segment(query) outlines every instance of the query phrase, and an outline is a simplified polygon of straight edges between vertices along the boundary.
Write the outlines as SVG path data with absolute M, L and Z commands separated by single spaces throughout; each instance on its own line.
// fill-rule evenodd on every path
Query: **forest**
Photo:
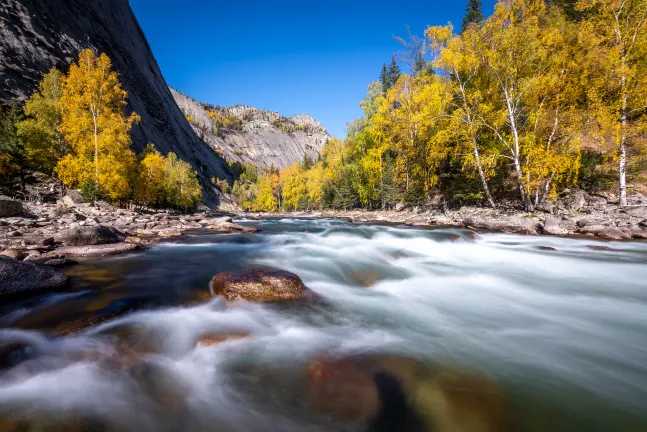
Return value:
M 29 173 L 38 172 L 54 176 L 66 187 L 80 189 L 87 201 L 103 200 L 122 205 L 132 204 L 140 206 L 186 210 L 195 209 L 202 198 L 201 189 L 195 173 L 189 164 L 181 160 L 173 153 L 164 156 L 151 144 L 138 156 L 131 151 L 131 129 L 139 120 L 137 113 L 125 114 L 127 97 L 107 55 L 87 49 L 80 52 L 77 62 L 71 65 L 66 75 L 55 68 L 44 75 L 38 89 L 22 107 L 15 103 L 4 109 L 0 106 L 0 186 L 18 194 L 25 191 L 25 179 Z
M 612 190 L 620 205 L 626 205 L 628 189 L 643 189 L 647 164 L 647 0 L 582 0 L 576 1 L 500 0 L 491 16 L 484 19 L 479 0 L 470 0 L 460 30 L 451 24 L 428 27 L 423 38 L 413 35 L 398 39 L 405 50 L 383 67 L 378 80 L 370 85 L 362 104 L 363 116 L 348 125 L 346 140 L 331 139 L 317 161 L 307 160 L 284 169 L 246 175 L 234 183 L 233 190 L 245 210 L 264 211 L 335 208 L 390 209 L 399 203 L 456 205 L 471 204 L 494 207 L 510 204 L 529 211 L 549 200 L 556 199 L 565 188 L 578 187 L 589 191 Z

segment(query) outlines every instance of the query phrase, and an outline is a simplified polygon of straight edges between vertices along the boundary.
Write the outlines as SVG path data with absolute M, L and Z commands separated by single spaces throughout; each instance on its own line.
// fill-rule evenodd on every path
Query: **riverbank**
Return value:
M 434 208 L 417 207 L 403 208 L 398 211 L 368 211 L 364 210 L 338 211 L 333 210 L 266 213 L 250 214 L 249 217 L 339 218 L 362 223 L 392 223 L 423 227 L 459 227 L 496 232 L 538 235 L 567 236 L 585 236 L 608 240 L 647 240 L 647 201 L 642 197 L 634 197 L 633 205 L 621 207 L 600 196 L 589 195 L 580 190 L 557 202 L 538 207 L 534 212 L 523 212 L 512 209 L 496 209 L 466 206 L 459 209 L 445 211 Z

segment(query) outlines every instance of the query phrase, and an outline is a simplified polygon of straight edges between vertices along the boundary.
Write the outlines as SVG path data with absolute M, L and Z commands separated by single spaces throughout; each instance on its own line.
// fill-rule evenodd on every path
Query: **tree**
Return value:
M 135 190 L 135 200 L 140 203 L 143 203 L 149 206 L 160 206 L 164 204 L 164 198 L 167 195 L 165 189 L 167 181 L 168 170 L 167 161 L 161 153 L 155 149 L 154 145 L 149 143 L 142 155 L 139 165 L 139 175 Z
M 178 158 L 176 154 L 171 152 L 166 157 L 166 166 L 165 197 L 167 204 L 171 207 L 187 211 L 194 210 L 201 199 L 201 188 L 197 178 L 197 174 L 192 169 L 190 165 Z
M 379 81 L 381 85 L 382 92 L 386 93 L 388 90 L 390 83 L 387 69 L 386 64 L 383 64 L 382 71 L 381 69 Z
M 69 72 L 64 81 L 64 87 L 60 102 L 62 110 L 61 130 L 66 141 L 71 145 L 72 152 L 61 159 L 55 170 L 61 180 L 68 186 L 84 186 L 91 190 L 93 202 L 101 195 L 113 200 L 123 200 L 128 198 L 130 193 L 130 182 L 129 175 L 134 171 L 135 159 L 134 155 L 130 150 L 130 130 L 133 124 L 139 121 L 137 114 L 125 115 L 124 110 L 126 103 L 127 94 L 122 88 L 117 75 L 111 68 L 111 60 L 104 54 L 97 56 L 89 48 L 80 52 L 78 61 L 70 66 Z
M 258 178 L 258 191 L 255 199 L 254 208 L 255 211 L 276 211 L 278 208 L 278 200 L 273 192 L 272 185 L 272 179 L 269 173 Z
M 56 69 L 51 69 L 43 78 L 39 85 L 38 91 L 27 100 L 24 107 L 24 113 L 28 118 L 18 123 L 18 134 L 25 143 L 25 147 L 33 169 L 39 170 L 51 174 L 60 160 L 70 151 L 70 147 L 66 141 L 61 130 L 62 116 L 60 102 L 63 92 L 64 74 Z
M 466 12 L 463 18 L 461 29 L 461 33 L 465 32 L 470 25 L 474 23 L 479 24 L 484 20 L 484 16 L 482 12 L 482 2 L 479 0 L 469 0 L 466 8 Z
M 472 48 L 477 44 L 477 35 L 476 30 L 469 28 L 463 31 L 462 36 L 452 36 L 453 28 L 451 24 L 447 26 L 428 27 L 426 33 L 430 41 L 430 46 L 433 51 L 438 53 L 436 59 L 436 65 L 444 70 L 451 79 L 453 86 L 452 91 L 455 95 L 449 126 L 453 129 L 458 146 L 457 151 L 463 155 L 463 171 L 476 168 L 487 200 L 491 207 L 496 207 L 488 183 L 488 174 L 492 174 L 495 159 L 492 155 L 484 161 L 483 152 L 488 150 L 485 144 L 491 142 L 483 139 L 482 130 L 483 126 L 479 119 L 480 115 L 479 108 L 482 98 L 478 79 L 485 73 L 478 55 Z
M 20 177 L 21 186 L 23 193 L 25 188 L 25 179 L 29 166 L 28 156 L 23 141 L 18 134 L 17 124 L 21 122 L 23 118 L 20 108 L 13 102 L 4 112 L 0 106 L 0 167 L 2 167 L 1 176 L 9 179 L 15 175 Z
M 588 69 L 588 93 L 589 99 L 594 108 L 594 117 L 599 126 L 598 136 L 602 138 L 610 133 L 617 154 L 619 198 L 620 205 L 627 205 L 627 173 L 631 163 L 632 152 L 645 145 L 645 135 L 647 112 L 647 0 L 580 0 L 575 7 L 579 12 L 589 12 L 581 26 L 580 37 L 589 48 Z
M 387 79 L 388 84 L 387 89 L 388 91 L 392 86 L 396 84 L 401 74 L 401 71 L 396 61 L 394 55 L 388 68 Z
M 406 39 L 398 36 L 394 37 L 395 40 L 402 45 L 406 49 L 400 53 L 406 64 L 409 68 L 413 77 L 428 70 L 427 63 L 424 57 L 428 51 L 427 43 L 425 39 L 412 34 L 410 27 L 406 25 L 407 34 Z

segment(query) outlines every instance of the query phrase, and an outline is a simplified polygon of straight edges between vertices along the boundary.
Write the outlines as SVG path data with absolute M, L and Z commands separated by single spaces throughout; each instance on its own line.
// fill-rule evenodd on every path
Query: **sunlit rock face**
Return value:
M 287 118 L 276 112 L 264 110 L 249 106 L 241 105 L 230 107 L 218 107 L 219 114 L 232 116 L 241 123 L 235 128 L 218 126 L 210 116 L 206 107 L 189 97 L 171 89 L 172 94 L 182 111 L 191 118 L 194 131 L 216 151 L 223 155 L 228 161 L 252 164 L 261 171 L 271 167 L 282 169 L 296 162 L 302 162 L 305 156 L 316 162 L 324 145 L 331 137 L 325 128 L 310 115 L 300 114 Z
M 210 177 L 231 178 L 231 169 L 215 151 L 198 137 L 176 104 L 163 77 L 155 58 L 127 0 L 3 0 L 0 5 L 0 103 L 25 100 L 34 92 L 43 74 L 54 66 L 65 71 L 82 48 L 92 48 L 105 53 L 110 57 L 124 87 L 128 94 L 129 109 L 141 115 L 141 123 L 132 130 L 134 151 L 141 151 L 150 141 L 163 153 L 174 152 L 181 158 L 191 164 L 198 173 L 205 192 L 206 202 L 212 206 L 218 203 L 218 197 L 210 182 Z

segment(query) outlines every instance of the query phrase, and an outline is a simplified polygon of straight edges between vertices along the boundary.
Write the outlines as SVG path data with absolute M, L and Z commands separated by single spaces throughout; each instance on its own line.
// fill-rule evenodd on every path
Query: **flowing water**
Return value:
M 181 431 L 266 431 L 417 430 L 408 426 L 379 428 L 374 419 L 346 421 L 318 409 L 321 399 L 308 397 L 308 372 L 320 356 L 385 355 L 464 371 L 487 380 L 489 389 L 496 388 L 510 420 L 508 431 L 647 431 L 647 243 L 629 242 L 600 243 L 592 240 L 474 233 L 451 229 L 428 230 L 391 226 L 359 225 L 342 221 L 279 219 L 241 222 L 262 228 L 262 234 L 190 236 L 173 243 L 158 244 L 141 254 L 87 261 L 66 271 L 75 278 L 72 291 L 0 306 L 0 347 L 4 347 L 4 371 L 0 366 L 0 419 L 0 431 L 19 417 L 38 424 L 70 426 L 70 419 L 84 419 L 86 430 Z M 324 300 L 313 303 L 268 304 L 232 303 L 208 296 L 208 281 L 217 273 L 257 268 L 283 269 L 297 274 Z M 215 344 L 195 344 L 204 334 L 227 334 L 236 336 Z M 363 401 L 340 397 L 343 390 L 334 389 L 326 403 L 359 404 Z M 498 427 L 465 429 L 444 427 L 439 423 L 427 430 L 488 431 Z M 410 387 L 423 386 L 425 379 L 413 377 Z

